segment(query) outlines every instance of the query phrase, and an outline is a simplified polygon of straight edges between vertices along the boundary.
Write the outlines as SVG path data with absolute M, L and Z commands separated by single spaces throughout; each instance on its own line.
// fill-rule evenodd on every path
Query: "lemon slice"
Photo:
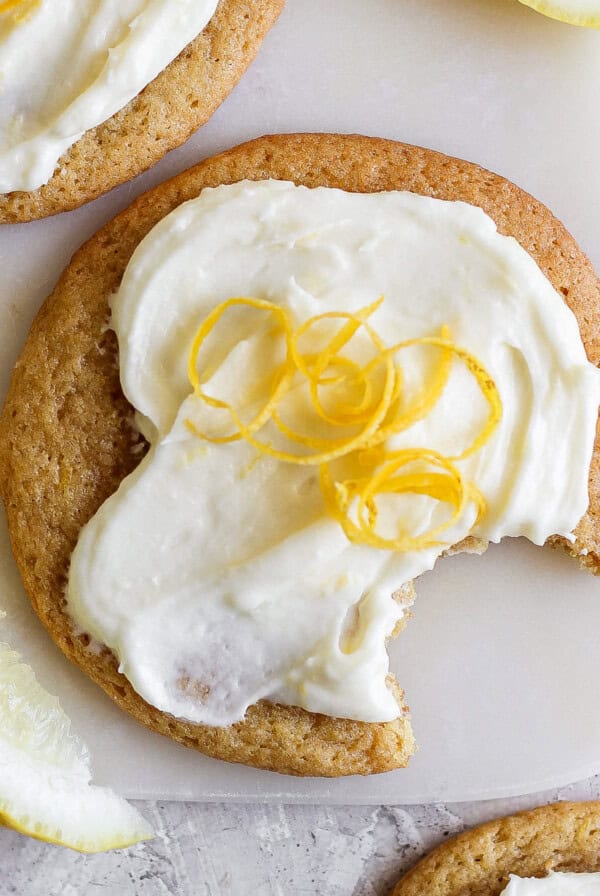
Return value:
M 553 2 L 553 0 L 519 0 L 525 5 L 547 16 L 567 23 L 594 28 L 600 28 L 600 0 L 560 0 L 560 2 Z
M 5 644 L 0 643 L 0 823 L 38 839 L 90 853 L 119 848 L 153 837 L 153 832 L 139 813 L 122 798 L 106 788 L 91 785 L 90 764 L 86 746 L 70 732 L 70 722 L 56 699 L 39 685 L 31 668 L 22 662 L 20 656 Z

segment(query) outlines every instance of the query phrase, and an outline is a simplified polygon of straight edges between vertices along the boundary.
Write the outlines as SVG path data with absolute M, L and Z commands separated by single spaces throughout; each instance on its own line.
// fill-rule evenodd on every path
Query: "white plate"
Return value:
M 564 221 L 599 267 L 600 174 L 597 167 L 600 148 L 600 35 L 548 21 L 511 0 L 292 0 L 251 71 L 210 123 L 188 144 L 143 177 L 82 210 L 50 221 L 0 230 L 0 387 L 2 391 L 35 311 L 77 245 L 146 188 L 207 155 L 261 133 L 300 130 L 356 131 L 417 143 L 477 161 L 511 178 L 547 203 Z M 600 771 L 600 695 L 597 646 L 600 627 L 600 583 L 580 571 L 566 557 L 516 541 L 493 549 L 485 556 L 446 559 L 420 582 L 420 596 L 411 625 L 392 649 L 392 664 L 407 692 L 421 749 L 408 770 L 364 780 L 296 780 L 206 759 L 140 728 L 58 653 L 34 617 L 20 586 L 3 527 L 0 531 L 0 600 L 9 609 L 5 635 L 35 666 L 44 685 L 60 696 L 76 727 L 92 746 L 97 779 L 132 797 L 361 803 L 454 801 L 507 796 L 557 786 Z

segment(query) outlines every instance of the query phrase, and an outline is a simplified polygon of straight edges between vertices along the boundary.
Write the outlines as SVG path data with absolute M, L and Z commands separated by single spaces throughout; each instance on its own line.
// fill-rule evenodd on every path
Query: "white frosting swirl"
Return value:
M 454 341 L 477 356 L 496 382 L 503 404 L 502 422 L 484 448 L 458 465 L 483 493 L 489 508 L 474 533 L 492 541 L 523 534 L 540 545 L 552 534 L 569 535 L 588 507 L 587 483 L 600 399 L 600 373 L 587 361 L 575 317 L 526 252 L 512 239 L 498 234 L 492 220 L 476 207 L 399 192 L 363 195 L 272 181 L 210 188 L 163 219 L 137 247 L 113 304 L 113 322 L 119 339 L 122 384 L 152 444 L 149 454 L 82 531 L 72 562 L 68 591 L 69 609 L 79 624 L 115 651 L 124 673 L 143 697 L 160 709 L 194 721 L 220 726 L 241 718 L 251 703 L 266 698 L 334 716 L 381 722 L 398 716 L 398 707 L 385 682 L 388 668 L 385 639 L 405 610 L 391 599 L 391 592 L 433 566 L 443 547 L 398 554 L 349 543 L 338 524 L 326 514 L 315 468 L 290 466 L 256 454 L 244 441 L 215 446 L 196 439 L 184 424 L 189 417 L 202 426 L 206 409 L 190 391 L 185 365 L 194 331 L 213 307 L 231 296 L 250 295 L 283 305 L 297 325 L 322 311 L 358 310 L 383 294 L 386 300 L 369 321 L 388 343 L 433 334 L 448 324 Z M 423 445 L 452 455 L 480 427 L 486 408 L 470 374 L 457 363 L 435 412 L 393 441 L 397 447 Z M 241 316 L 222 337 L 207 363 L 224 362 L 210 385 L 215 394 L 232 393 L 238 400 L 270 357 L 269 329 Z M 402 499 L 406 523 L 411 532 L 422 532 L 438 519 L 431 500 L 414 495 Z M 419 353 L 401 358 L 409 389 L 423 381 Z M 470 507 L 449 535 L 454 543 L 469 533 L 475 516 Z
M 502 896 L 600 896 L 600 873 L 573 873 L 551 872 L 548 876 L 541 878 L 521 878 L 515 875 L 510 875 L 509 883 L 503 892 Z

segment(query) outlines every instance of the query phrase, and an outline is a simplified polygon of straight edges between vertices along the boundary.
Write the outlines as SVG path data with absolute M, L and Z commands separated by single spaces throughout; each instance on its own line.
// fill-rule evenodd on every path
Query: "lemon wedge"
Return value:
M 70 730 L 70 722 L 57 700 L 39 685 L 31 668 L 23 663 L 19 655 L 5 644 L 0 643 L 0 823 L 24 834 L 86 853 L 122 848 L 153 837 L 153 832 L 139 813 L 123 799 L 107 788 L 91 785 L 90 763 L 86 747 Z
M 525 5 L 547 16 L 566 23 L 594 28 L 600 28 L 600 0 L 560 0 L 560 2 L 553 2 L 553 0 L 519 0 Z

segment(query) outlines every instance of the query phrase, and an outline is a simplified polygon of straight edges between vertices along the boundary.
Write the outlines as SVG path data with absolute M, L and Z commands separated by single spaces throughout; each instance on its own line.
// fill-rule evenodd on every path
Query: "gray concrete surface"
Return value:
M 9 830 L 0 830 L 0 896 L 176 896 L 385 896 L 403 871 L 443 839 L 490 818 L 558 799 L 600 799 L 600 776 L 556 791 L 501 801 L 426 806 L 328 807 L 182 803 L 139 803 L 139 807 L 155 827 L 156 840 L 123 851 L 93 856 L 85 856 L 25 838 Z

